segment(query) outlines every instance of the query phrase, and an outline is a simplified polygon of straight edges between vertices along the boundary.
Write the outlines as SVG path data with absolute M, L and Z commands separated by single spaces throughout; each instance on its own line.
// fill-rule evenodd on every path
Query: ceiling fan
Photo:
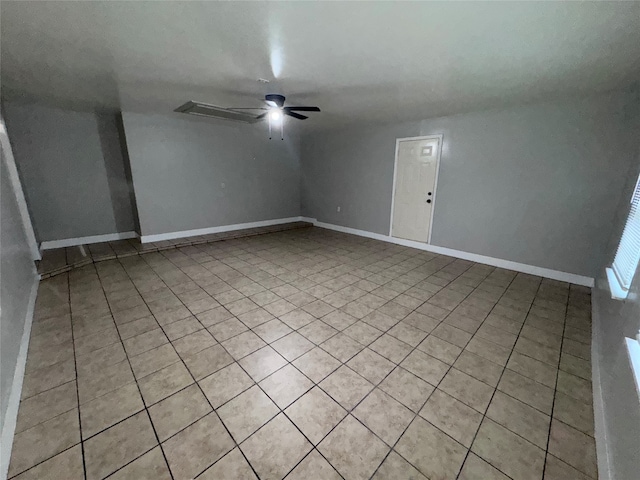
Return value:
M 256 120 L 267 118 L 269 122 L 269 138 L 271 139 L 272 122 L 280 125 L 281 133 L 281 139 L 283 139 L 283 133 L 284 123 L 282 120 L 284 115 L 300 120 L 304 120 L 310 117 L 296 112 L 321 112 L 320 108 L 316 106 L 284 106 L 286 97 L 279 94 L 266 94 L 264 101 L 269 107 L 245 108 L 230 108 L 227 110 L 266 110 L 265 112 L 257 116 Z

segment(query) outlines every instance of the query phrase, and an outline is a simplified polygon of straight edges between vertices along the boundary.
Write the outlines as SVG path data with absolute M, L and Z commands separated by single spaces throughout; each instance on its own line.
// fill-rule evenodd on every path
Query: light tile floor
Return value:
M 590 291 L 586 288 L 316 228 L 307 228 L 98 262 L 43 281 L 39 291 L 9 476 L 18 479 L 226 479 L 373 479 L 556 480 L 597 478 L 590 375 Z

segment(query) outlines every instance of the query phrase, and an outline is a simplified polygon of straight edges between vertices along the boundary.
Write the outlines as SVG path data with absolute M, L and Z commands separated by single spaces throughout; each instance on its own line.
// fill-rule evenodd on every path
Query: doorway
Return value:
M 438 174 L 442 141 L 442 135 L 396 139 L 396 149 L 390 229 L 390 236 L 426 243 L 430 243 Z

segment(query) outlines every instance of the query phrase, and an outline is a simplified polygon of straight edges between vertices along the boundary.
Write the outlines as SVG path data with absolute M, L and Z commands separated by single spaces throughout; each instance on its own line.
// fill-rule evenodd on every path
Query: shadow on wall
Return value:
M 128 152 L 121 114 L 96 114 L 99 138 L 104 161 L 114 218 L 118 232 L 130 231 L 132 226 L 139 235 L 140 231 Z

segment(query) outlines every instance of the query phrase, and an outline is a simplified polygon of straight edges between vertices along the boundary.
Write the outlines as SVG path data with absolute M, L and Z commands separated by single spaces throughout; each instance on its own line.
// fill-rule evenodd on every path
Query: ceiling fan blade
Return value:
M 268 108 L 264 107 L 229 107 L 226 109 L 231 110 L 268 110 Z
M 269 113 L 270 112 L 266 112 L 256 117 L 257 120 L 258 118 L 258 120 L 266 117 Z
M 300 120 L 303 120 L 308 118 L 307 116 L 301 115 L 297 113 L 285 109 L 283 112 L 284 114 Z
M 315 106 L 295 106 L 291 107 L 285 107 L 284 110 L 291 111 L 300 111 L 315 112 L 319 112 L 321 111 L 319 107 Z

